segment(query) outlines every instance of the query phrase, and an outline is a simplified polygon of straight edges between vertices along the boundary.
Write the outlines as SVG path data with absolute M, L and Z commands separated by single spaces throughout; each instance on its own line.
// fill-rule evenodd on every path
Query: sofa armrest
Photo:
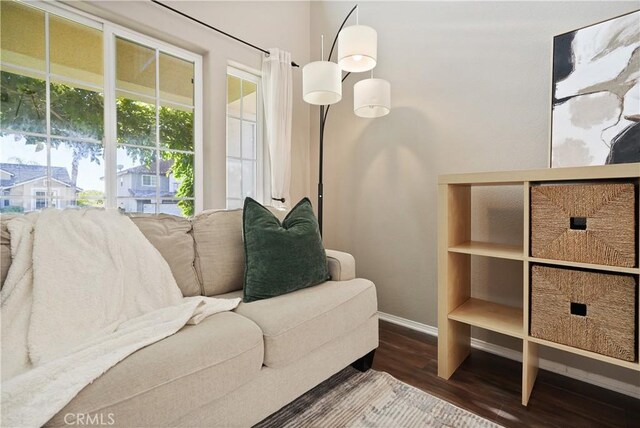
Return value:
M 354 279 L 356 274 L 355 269 L 355 258 L 350 254 L 334 250 L 326 250 L 326 252 L 329 270 L 331 276 L 331 280 L 336 281 L 345 281 Z

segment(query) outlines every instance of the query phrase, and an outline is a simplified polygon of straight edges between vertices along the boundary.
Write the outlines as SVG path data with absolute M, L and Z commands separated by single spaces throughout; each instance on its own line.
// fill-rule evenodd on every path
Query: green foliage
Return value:
M 15 74 L 6 72 L 1 72 L 1 92 L 2 102 L 0 105 L 0 118 L 2 128 L 8 128 L 31 132 L 43 133 L 46 132 L 46 100 L 45 81 Z
M 80 139 L 104 140 L 104 102 L 102 94 L 93 91 L 51 82 L 51 134 Z M 23 132 L 46 133 L 46 81 L 2 71 L 1 80 L 0 126 L 5 129 Z M 182 151 L 193 151 L 193 112 L 162 105 L 159 110 L 161 147 L 172 151 L 160 151 L 161 160 L 173 160 L 173 165 L 167 174 L 171 174 L 181 183 L 176 193 L 177 197 L 194 198 L 194 170 L 193 155 Z M 155 105 L 120 97 L 115 103 L 118 117 L 117 142 L 149 147 L 147 148 L 126 146 L 125 150 L 130 158 L 148 167 L 154 162 L 155 151 L 150 149 L 155 147 L 156 118 Z M 51 141 L 53 149 L 63 145 L 71 149 L 73 156 L 71 176 L 72 182 L 76 184 L 78 163 L 83 158 L 99 164 L 103 154 L 102 145 L 80 141 L 55 139 Z M 45 142 L 42 137 L 25 136 L 27 145 L 35 145 L 35 151 L 45 149 Z M 180 201 L 178 204 L 184 216 L 192 216 L 194 209 L 193 201 Z
M 161 106 L 159 114 L 161 127 L 160 128 L 161 145 L 174 150 L 193 151 L 193 112 L 181 110 Z M 174 160 L 170 171 L 177 180 L 181 180 L 181 184 L 177 190 L 176 196 L 182 198 L 194 198 L 194 155 L 190 153 L 162 151 L 161 158 Z M 178 204 L 184 216 L 192 216 L 194 213 L 194 200 L 180 200 Z
M 51 100 L 51 134 L 68 137 L 90 139 L 98 141 L 102 141 L 104 134 L 104 100 L 102 94 L 94 91 L 77 88 L 62 84 L 52 83 L 50 92 Z M 76 147 L 80 142 L 73 143 Z
M 120 97 L 116 100 L 116 106 L 118 122 L 118 142 L 123 143 L 141 146 L 155 147 L 155 105 Z
M 20 213 L 24 212 L 24 210 L 22 206 L 9 206 L 7 207 L 0 207 L 0 213 Z
M 100 191 L 96 190 L 86 190 L 78 193 L 76 201 L 77 206 L 82 207 L 104 207 L 104 193 Z

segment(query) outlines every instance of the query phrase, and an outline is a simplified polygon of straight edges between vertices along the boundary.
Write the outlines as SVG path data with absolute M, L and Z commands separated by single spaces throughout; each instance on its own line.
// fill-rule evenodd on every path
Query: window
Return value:
M 0 169 L 10 173 L 10 179 L 2 184 L 12 191 L 12 205 L 23 210 L 40 209 L 48 205 L 63 207 L 76 204 L 77 196 L 85 190 L 92 191 L 96 200 L 104 199 L 105 186 L 102 180 L 104 160 L 103 136 L 104 132 L 103 61 L 102 36 L 101 30 L 85 23 L 78 23 L 24 4 L 10 1 L 1 1 L 1 88 L 2 102 L 0 106 Z M 29 192 L 33 185 L 41 187 L 35 195 Z M 39 196 L 30 202 L 30 195 Z M 75 49 L 82 48 L 82 55 Z
M 34 204 L 35 209 L 37 210 L 45 208 L 47 203 L 47 199 L 46 198 L 47 194 L 46 190 L 37 190 L 33 192 L 36 198 Z
M 46 208 L 47 206 L 55 208 L 59 206 L 59 197 L 57 189 L 52 191 L 52 197 L 48 197 L 47 189 L 43 188 L 33 188 L 32 191 L 32 195 L 33 197 L 31 202 L 33 210 L 40 210 Z
M 227 76 L 227 209 L 241 208 L 245 197 L 262 200 L 262 178 L 263 168 L 262 163 L 263 153 L 261 133 L 261 106 L 259 77 L 255 75 L 230 67 Z
M 139 41 L 116 37 L 116 95 L 117 137 L 118 145 L 117 154 L 118 174 L 124 179 L 118 191 L 118 206 L 126 211 L 156 212 L 189 215 L 194 214 L 195 188 L 194 172 L 195 168 L 194 121 L 195 108 L 194 85 L 195 71 L 194 62 L 173 56 Z M 141 181 L 132 177 L 142 174 Z
M 142 175 L 142 185 L 145 186 L 151 186 L 155 187 L 157 182 L 156 180 L 157 176 L 153 175 Z
M 27 210 L 41 208 L 41 204 L 63 208 L 70 205 L 120 207 L 127 211 L 170 212 L 181 215 L 192 215 L 201 202 L 200 155 L 202 133 L 200 115 L 201 57 L 100 20 L 74 13 L 68 6 L 40 3 L 35 6 L 11 1 L 1 1 L 1 38 L 0 169 L 11 178 L 2 180 L 2 189 L 12 189 L 11 205 Z M 32 204 L 27 188 L 34 184 L 43 187 L 44 194 Z

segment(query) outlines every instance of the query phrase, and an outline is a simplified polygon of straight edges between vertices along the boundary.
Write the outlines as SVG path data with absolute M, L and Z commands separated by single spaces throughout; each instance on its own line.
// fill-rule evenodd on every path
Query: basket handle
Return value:
M 571 302 L 570 305 L 570 313 L 573 315 L 582 316 L 586 316 L 587 314 L 587 305 L 582 303 Z
M 587 218 L 585 217 L 570 217 L 570 229 L 575 230 L 586 230 L 587 228 Z

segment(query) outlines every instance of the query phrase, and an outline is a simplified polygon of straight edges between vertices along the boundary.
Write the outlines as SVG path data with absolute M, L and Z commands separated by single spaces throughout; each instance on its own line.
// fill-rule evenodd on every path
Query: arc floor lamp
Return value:
M 375 118 L 383 116 L 390 112 L 390 83 L 383 79 L 373 78 L 373 69 L 377 63 L 377 32 L 371 27 L 359 24 L 357 4 L 350 11 L 342 23 L 333 41 L 328 57 L 324 61 L 324 37 L 322 36 L 321 60 L 309 63 L 303 67 L 303 98 L 306 103 L 320 106 L 319 157 L 318 197 L 317 204 L 319 229 L 322 234 L 323 208 L 323 166 L 324 130 L 330 106 L 342 100 L 342 83 L 352 73 L 371 71 L 371 77 L 357 82 L 354 86 L 354 113 L 358 116 L 368 118 Z M 356 25 L 344 26 L 355 10 L 356 14 Z M 337 42 L 338 44 L 338 56 L 337 63 L 330 61 Z M 343 77 L 342 72 L 347 72 Z

